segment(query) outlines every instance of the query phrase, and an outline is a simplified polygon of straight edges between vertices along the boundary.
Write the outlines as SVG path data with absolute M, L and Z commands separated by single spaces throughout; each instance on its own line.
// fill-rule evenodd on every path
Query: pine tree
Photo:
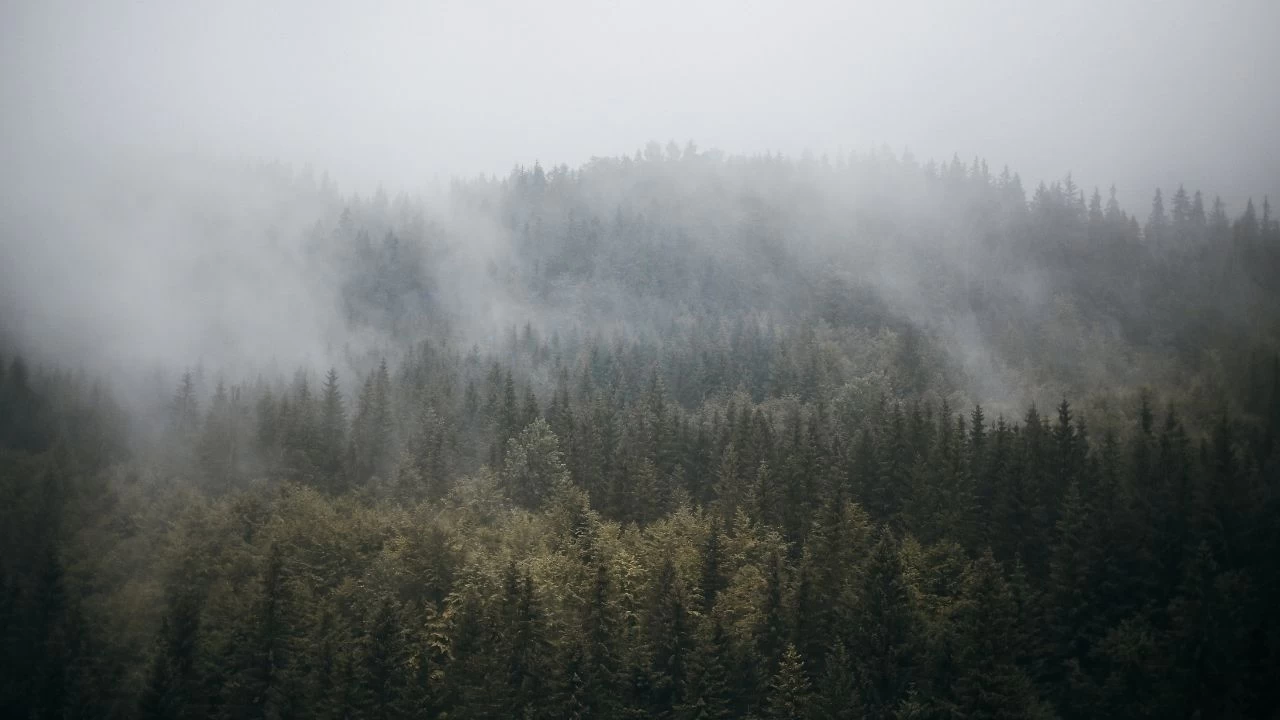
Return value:
M 238 451 L 237 412 L 232 399 L 223 382 L 219 381 L 198 442 L 197 453 L 201 467 L 211 487 L 221 490 L 230 487 L 238 467 Z
M 387 364 L 383 359 L 377 371 L 368 377 L 358 399 L 356 412 L 352 423 L 349 453 L 349 470 L 357 486 L 363 486 L 375 477 L 385 480 L 389 477 L 394 444 L 390 378 Z
M 785 603 L 784 561 L 782 555 L 775 550 L 769 555 L 765 569 L 766 581 L 760 607 L 760 623 L 755 635 L 757 660 L 760 664 L 763 676 L 767 678 L 773 675 L 790 636 L 787 622 L 788 610 Z
M 498 450 L 498 454 L 492 459 L 495 465 L 503 461 L 508 440 L 521 430 L 520 422 L 521 418 L 517 405 L 517 399 L 514 380 L 511 373 L 507 372 L 503 375 L 500 403 L 497 409 L 495 446 Z
M 1193 223 L 1192 218 L 1193 212 L 1190 198 L 1182 185 L 1179 186 L 1172 199 L 1171 217 L 1172 221 L 1171 233 L 1176 247 L 1181 250 L 1185 250 L 1193 241 Z
M 272 543 L 266 560 L 261 589 L 251 620 L 252 626 L 246 643 L 236 649 L 236 665 L 239 671 L 232 679 L 230 696 L 234 714 L 243 717 L 277 718 L 294 716 L 301 711 L 302 695 L 296 621 L 282 549 L 278 543 Z
M 769 682 L 764 709 L 764 717 L 773 720 L 803 720 L 812 717 L 812 690 L 805 672 L 802 658 L 793 645 L 788 645 L 783 652 L 777 671 Z
M 547 664 L 552 653 L 543 628 L 542 611 L 535 596 L 532 579 L 527 573 L 517 574 L 513 565 L 508 571 L 503 602 L 503 618 L 500 630 L 500 649 L 505 654 L 504 661 L 508 703 L 506 712 L 508 717 L 526 716 L 533 713 L 551 685 L 550 671 Z
M 732 717 L 730 702 L 730 670 L 727 663 L 732 654 L 728 639 L 720 620 L 716 619 L 712 621 L 709 637 L 699 639 L 690 656 L 688 667 L 688 680 L 682 704 L 676 708 L 675 717 L 681 720 L 720 720 Z
M 1089 238 L 1091 243 L 1095 245 L 1100 244 L 1104 237 L 1105 219 L 1100 192 L 1096 186 L 1089 202 L 1088 213 L 1088 218 Z
M 199 429 L 199 403 L 196 392 L 195 379 L 192 372 L 188 370 L 183 373 L 180 383 L 171 404 L 171 426 L 179 438 L 189 441 Z
M 723 561 L 719 520 L 713 518 L 702 551 L 701 578 L 700 582 L 701 600 L 701 612 L 705 615 L 710 615 L 714 609 L 716 597 L 726 587 L 726 579 L 723 574 L 722 565 Z
M 729 525 L 748 494 L 742 477 L 743 465 L 736 445 L 731 443 L 723 451 L 717 472 L 714 487 L 714 495 L 719 517 L 724 524 Z
M 1167 241 L 1168 221 L 1165 211 L 1161 190 L 1157 187 L 1152 203 L 1152 208 L 1144 232 L 1144 237 L 1149 245 L 1159 247 Z
M 203 699 L 201 695 L 201 683 L 197 671 L 198 647 L 201 631 L 201 598 L 194 589 L 172 588 L 170 593 L 145 687 L 139 702 L 138 716 L 147 720 L 180 720 L 202 716 Z
M 520 506 L 530 509 L 539 508 L 556 488 L 569 483 L 569 474 L 559 447 L 559 442 L 546 421 L 540 418 L 521 431 L 518 436 L 509 439 L 505 458 L 502 479 L 509 497 Z
M 584 717 L 610 717 L 618 710 L 619 676 L 621 667 L 616 646 L 618 635 L 618 623 L 615 615 L 608 568 L 603 564 L 598 566 L 585 621 L 583 660 L 581 675 L 581 701 Z
M 955 662 L 960 671 L 949 689 L 949 705 L 953 716 L 968 718 L 1027 718 L 1045 716 L 1045 709 L 1037 698 L 1031 680 L 1016 663 L 1017 643 L 1017 607 L 1013 596 L 1003 579 L 999 565 L 989 551 L 978 558 L 966 572 L 962 597 L 952 612 L 950 620 L 957 636 Z
M 386 720 L 405 716 L 404 700 L 408 681 L 407 655 L 409 651 L 403 640 L 403 619 L 399 610 L 390 598 L 383 598 L 366 620 L 367 624 L 357 675 L 354 680 L 362 691 L 364 715 L 375 720 Z
M 1252 198 L 1246 202 L 1246 207 L 1240 218 L 1235 221 L 1232 228 L 1234 238 L 1237 244 L 1246 248 L 1255 246 L 1258 242 L 1260 237 L 1260 228 Z
M 919 648 L 920 627 L 913 594 L 907 582 L 895 539 L 886 531 L 882 530 L 867 562 L 852 605 L 850 629 L 851 635 L 850 648 L 856 648 L 854 662 L 859 681 L 859 690 L 868 717 L 879 718 L 892 717 L 897 707 L 905 698 L 915 679 L 915 658 Z
M 347 430 L 346 411 L 336 371 L 332 367 L 326 376 L 321 395 L 319 425 L 317 431 L 317 448 L 313 462 L 326 480 L 325 485 L 331 492 L 337 493 L 346 489 L 343 461 Z
M 1168 606 L 1171 647 L 1175 668 L 1173 680 L 1180 694 L 1180 706 L 1190 714 L 1205 716 L 1230 716 L 1241 693 L 1239 684 L 1246 675 L 1239 664 L 1244 654 L 1244 639 L 1238 619 L 1239 608 L 1250 606 L 1248 591 L 1237 572 L 1223 572 L 1215 560 L 1209 543 L 1201 542 L 1192 553 L 1177 595 Z
M 667 717 L 684 701 L 688 662 L 692 647 L 692 639 L 684 591 L 671 558 L 667 556 L 662 565 L 653 591 L 647 623 L 647 639 L 650 652 L 649 681 L 650 690 L 649 709 L 654 716 Z
M 313 460 L 317 456 L 318 438 L 317 429 L 318 421 L 316 404 L 305 372 L 300 370 L 296 376 L 289 404 L 290 412 L 282 415 L 288 420 L 283 423 L 281 469 L 284 478 L 304 484 L 316 485 L 318 472 Z
M 1051 553 L 1046 595 L 1046 629 L 1049 639 L 1050 665 L 1045 671 L 1061 688 L 1068 668 L 1087 654 L 1089 644 L 1097 639 L 1094 592 L 1099 549 L 1094 546 L 1094 537 L 1090 534 L 1092 510 L 1080 492 L 1078 484 L 1073 483 L 1068 489 L 1063 501 L 1062 516 L 1057 525 L 1055 542 Z

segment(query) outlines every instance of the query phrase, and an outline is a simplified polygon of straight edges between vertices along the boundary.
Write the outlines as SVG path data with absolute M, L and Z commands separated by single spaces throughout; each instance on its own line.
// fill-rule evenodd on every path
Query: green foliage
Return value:
M 538 509 L 557 487 L 569 483 L 569 476 L 557 438 L 546 421 L 540 418 L 533 421 L 516 436 L 507 441 L 502 478 L 508 497 L 519 506 L 529 509 Z
M 963 422 L 930 405 L 871 405 L 863 418 L 800 403 L 743 409 L 743 398 L 689 427 L 703 427 L 689 444 L 654 439 L 653 418 L 682 413 L 649 391 L 636 395 L 648 409 L 634 416 L 620 391 L 578 399 L 560 392 L 552 416 L 570 435 L 565 444 L 541 416 L 510 436 L 498 475 L 483 467 L 434 491 L 422 472 L 442 478 L 461 467 L 446 411 L 429 402 L 407 415 L 405 460 L 391 470 L 400 492 L 346 489 L 349 459 L 318 453 L 306 474 L 289 464 L 287 430 L 274 466 L 278 484 L 243 484 L 243 457 L 215 477 L 205 453 L 192 456 L 203 492 L 73 464 L 63 454 L 6 451 L 0 474 L 6 499 L 3 601 L 9 708 L 101 706 L 104 712 L 152 717 L 636 717 L 1088 717 L 1113 713 L 1158 717 L 1183 706 L 1254 715 L 1271 700 L 1264 672 L 1275 646 L 1266 618 L 1277 587 L 1265 565 L 1274 547 L 1272 506 L 1254 500 L 1275 492 L 1235 423 L 1217 418 L 1198 454 L 1181 420 L 1170 412 L 1159 432 L 1144 397 L 1123 442 L 1109 428 L 1096 443 L 1065 402 L 1052 425 L 1031 410 L 1022 425 L 988 424 L 977 409 Z M 707 473 L 718 456 L 719 474 L 704 500 L 657 487 L 661 465 Z M 234 390 L 217 391 L 190 447 L 210 449 L 223 418 L 239 428 Z M 572 468 L 604 467 L 632 491 L 604 496 L 605 513 L 594 506 L 592 480 Z M 297 419 L 308 392 L 300 384 L 255 406 Z M 577 441 L 592 416 L 617 418 L 612 440 L 594 446 Z M 329 376 L 314 417 L 335 419 L 335 376 Z M 102 614 L 125 606 L 137 610 L 139 622 L 113 630 Z M 181 503 L 171 523 L 138 523 L 139 512 Z M 888 504 L 881 484 L 894 476 L 911 479 Z
M 793 645 L 788 645 L 782 655 L 777 671 L 768 684 L 768 690 L 763 710 L 763 717 L 772 720 L 804 720 L 812 716 L 812 690 L 804 669 L 803 660 Z
M 1235 221 L 1182 190 L 1142 228 L 1114 202 L 1065 182 L 1041 186 L 1028 205 L 1019 178 L 960 163 L 928 168 L 889 157 L 857 158 L 820 171 L 771 158 L 722 161 L 691 153 L 671 161 L 599 160 L 578 171 L 518 170 L 502 182 L 460 183 L 459 196 L 501 208 L 522 266 L 493 268 L 538 303 L 571 291 L 653 315 L 642 332 L 610 334 L 589 323 L 544 337 L 531 324 L 484 348 L 462 349 L 427 317 L 428 338 L 410 333 L 434 254 L 367 206 L 339 215 L 333 240 L 353 245 L 347 300 L 352 321 L 405 332 L 387 360 L 355 359 L 346 396 L 337 373 L 207 383 L 199 369 L 116 402 L 101 384 L 9 355 L 0 364 L 0 707 L 5 717 L 528 718 L 1268 717 L 1279 701 L 1280 595 L 1280 372 L 1274 327 L 1279 228 L 1265 210 Z M 847 214 L 866 230 L 945 237 L 961 215 L 974 234 L 965 266 L 1037 278 L 1036 304 L 988 276 L 942 272 L 918 297 L 920 312 L 961 310 L 994 370 L 984 379 L 951 355 L 948 331 L 898 317 L 866 269 L 797 260 L 782 240 L 795 226 L 762 188 L 794 199 L 807 172 L 854 172 L 918 184 L 925 199 L 947 209 L 909 226 L 897 211 L 850 199 Z M 744 208 L 705 210 L 654 178 L 679 166 Z M 700 234 L 725 233 L 753 248 L 728 258 Z M 617 201 L 598 217 L 595 195 L 655 197 L 651 206 Z M 1059 403 L 1049 417 L 1011 397 Z M 726 177 L 743 178 L 743 192 L 724 193 Z

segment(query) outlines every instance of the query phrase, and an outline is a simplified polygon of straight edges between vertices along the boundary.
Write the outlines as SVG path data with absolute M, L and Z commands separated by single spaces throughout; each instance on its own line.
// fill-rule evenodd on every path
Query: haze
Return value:
M 205 365 L 234 375 L 265 367 L 351 367 L 418 338 L 422 321 L 448 324 L 447 337 L 488 347 L 509 327 L 651 330 L 717 301 L 712 285 L 682 274 L 704 261 L 761 291 L 738 296 L 732 312 L 797 310 L 807 302 L 789 294 L 796 285 L 861 283 L 900 317 L 930 331 L 965 368 L 968 388 L 985 401 L 1026 397 L 988 327 L 939 286 L 981 280 L 1025 308 L 1032 328 L 1057 292 L 1047 264 L 1012 270 L 1006 249 L 983 244 L 989 232 L 949 214 L 970 196 L 943 197 L 916 171 L 927 159 L 987 162 L 970 170 L 1031 201 L 1038 184 L 1073 177 L 1072 203 L 1115 184 L 1122 208 L 1145 223 L 1155 188 L 1203 190 L 1206 211 L 1219 195 L 1234 219 L 1250 197 L 1280 196 L 1280 146 L 1272 135 L 1280 110 L 1280 53 L 1272 41 L 1280 15 L 1274 3 L 1077 4 L 1028 8 L 1022 3 L 641 3 L 338 3 L 10 2 L 0 25 L 0 175 L 0 338 L 50 359 L 102 368 Z M 679 208 L 664 234 L 691 239 L 663 277 L 683 277 L 684 303 L 654 293 L 629 256 L 621 216 L 658 207 Z M 575 216 L 602 223 L 619 251 L 550 291 L 544 265 L 574 236 Z M 586 172 L 560 187 L 559 200 L 522 209 L 522 190 L 482 181 L 537 164 Z M 1122 352 L 1083 350 L 1072 337 L 1069 364 L 1092 383 L 1151 374 Z M 1133 307 L 1099 307 L 1096 341 L 1119 348 L 1116 318 Z M 357 269 L 362 236 L 387 246 L 386 263 Z M 796 175 L 748 159 L 771 151 L 802 163 Z M 589 163 L 593 157 L 629 157 L 643 149 L 646 167 Z M 1247 302 L 1217 293 L 1215 310 L 1236 319 Z M 833 155 L 834 175 L 803 159 Z M 1021 184 L 994 180 L 1004 166 L 1020 174 Z M 526 252 L 530 237 L 542 231 L 540 257 Z M 393 249 L 401 239 L 419 255 L 406 258 Z M 787 279 L 778 264 L 808 268 Z
M 329 171 L 346 191 L 422 187 L 456 176 L 506 172 L 515 163 L 577 164 L 593 156 L 629 153 L 650 140 L 686 140 L 736 153 L 859 150 L 885 145 L 923 158 L 980 157 L 1021 171 L 1028 186 L 1072 171 L 1083 187 L 1117 185 L 1127 207 L 1146 207 L 1155 186 L 1192 185 L 1214 189 L 1237 211 L 1248 194 L 1280 194 L 1280 145 L 1273 134 L 1280 116 L 1279 4 L 1272 2 L 902 2 L 437 2 L 6 2 L 0 27 L 0 118 L 5 166 L 22 169 L 18 182 L 57 159 L 73 169 L 87 156 L 144 150 L 279 160 Z
M 0 0 L 0 717 L 129 720 L 328 718 L 775 720 L 950 718 L 1280 718 L 1280 196 L 1280 0 L 815 2 L 755 1 Z

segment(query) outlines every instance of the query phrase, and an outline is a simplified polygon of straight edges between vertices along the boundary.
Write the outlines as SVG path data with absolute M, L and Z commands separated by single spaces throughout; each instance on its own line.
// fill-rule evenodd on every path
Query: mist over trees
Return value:
M 84 310 L 89 320 L 40 329 L 29 312 L 47 300 L 23 272 L 63 258 L 22 258 L 5 272 L 11 289 L 0 356 L 0 705 L 6 717 L 544 717 L 548 718 L 1267 717 L 1278 707 L 1280 574 L 1280 224 L 1267 200 L 1230 211 L 1208 192 L 1181 187 L 1157 191 L 1149 208 L 1122 209 L 1111 192 L 1064 179 L 1032 188 L 981 161 L 924 162 L 885 151 L 816 157 L 736 156 L 655 142 L 634 155 L 455 182 L 444 197 L 342 196 L 328 180 L 270 165 L 195 184 L 253 192 L 141 194 L 99 228 L 126 259 L 143 261 L 155 247 L 128 245 L 161 207 L 173 236 L 162 268 L 194 280 L 148 298 L 170 304 L 136 320 Z M 118 297 L 80 266 L 52 277 L 78 278 L 90 303 Z M 110 353 L 59 354 L 96 344 Z

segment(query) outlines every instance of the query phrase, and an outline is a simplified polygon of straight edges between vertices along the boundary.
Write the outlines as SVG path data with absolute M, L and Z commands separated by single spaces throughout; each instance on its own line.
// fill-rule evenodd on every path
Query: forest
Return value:
M 258 293 L 218 316 L 208 295 L 163 333 L 210 339 L 184 355 L 101 363 L 51 353 L 2 301 L 0 321 L 0 715 L 10 718 L 625 718 L 818 720 L 828 718 L 1280 718 L 1280 222 L 1266 199 L 1236 207 L 1191 187 L 1162 188 L 1141 209 L 1122 208 L 1113 189 L 1080 187 L 1071 175 L 1026 189 L 1019 174 L 977 160 L 924 161 L 886 150 L 816 156 L 737 155 L 653 142 L 633 155 L 456 180 L 439 196 L 342 194 L 326 176 L 267 163 L 202 177 L 171 214 L 202 284 L 307 288 L 286 306 Z M 300 355 L 252 356 L 227 338 L 253 323 L 319 329 Z M 110 218 L 129 233 L 171 195 L 117 188 Z M 76 326 L 67 342 L 106 351 L 104 336 Z

